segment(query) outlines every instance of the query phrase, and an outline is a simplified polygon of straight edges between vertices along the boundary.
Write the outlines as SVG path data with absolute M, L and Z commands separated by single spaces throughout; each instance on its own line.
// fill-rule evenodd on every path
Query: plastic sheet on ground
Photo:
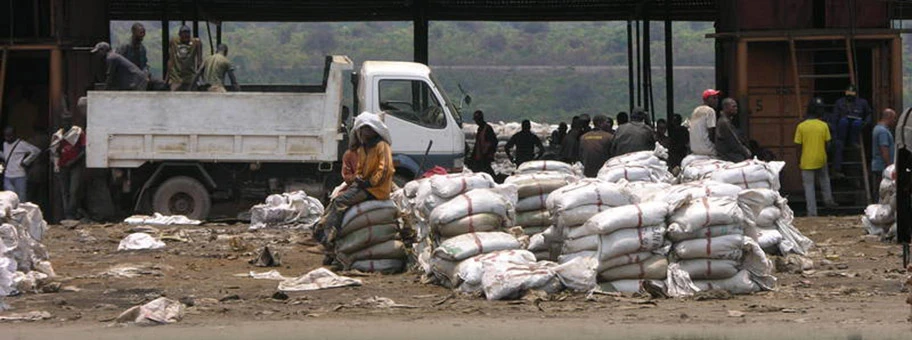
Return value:
M 148 250 L 164 248 L 165 247 L 165 243 L 146 233 L 133 233 L 122 239 L 117 248 L 118 251 L 139 250 Z
M 318 221 L 323 214 L 324 208 L 322 204 L 318 199 L 309 196 L 303 191 L 295 191 L 295 192 L 271 195 L 266 198 L 265 203 L 253 206 L 250 210 L 250 215 L 251 223 L 249 229 L 253 230 L 265 228 L 290 228 L 294 229 L 311 227 L 314 223 Z
M 338 275 L 328 269 L 320 267 L 299 277 L 280 281 L 278 286 L 278 290 L 283 291 L 305 291 L 326 289 L 350 286 L 359 286 L 363 284 L 360 280 Z
M 134 215 L 125 219 L 124 222 L 131 225 L 151 225 L 155 226 L 178 225 L 198 225 L 202 223 L 201 221 L 190 219 L 182 215 L 176 215 L 166 216 L 159 213 L 155 213 L 151 216 L 145 215 Z
M 141 306 L 136 306 L 129 309 L 122 313 L 115 321 L 118 323 L 127 323 L 131 322 L 142 325 L 158 325 L 169 324 L 178 322 L 183 318 L 184 310 L 184 305 L 177 301 L 164 297 L 160 297 Z

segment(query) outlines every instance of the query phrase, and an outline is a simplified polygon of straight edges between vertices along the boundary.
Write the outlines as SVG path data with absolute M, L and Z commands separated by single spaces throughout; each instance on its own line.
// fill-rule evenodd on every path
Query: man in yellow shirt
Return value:
M 820 184 L 825 206 L 830 207 L 837 206 L 832 195 L 828 171 L 826 147 L 831 138 L 828 125 L 820 119 L 824 108 L 822 99 L 814 97 L 808 107 L 807 119 L 797 126 L 793 142 L 800 145 L 799 152 L 801 174 L 805 195 L 807 211 L 807 216 L 817 216 L 817 210 L 815 184 L 815 178 Z
M 323 264 L 328 265 L 332 263 L 332 253 L 335 239 L 341 225 L 342 218 L 347 209 L 362 202 L 369 200 L 388 200 L 392 191 L 393 183 L 393 176 L 395 171 L 390 144 L 390 135 L 386 126 L 377 115 L 367 112 L 363 112 L 357 117 L 353 128 L 357 131 L 361 143 L 357 150 L 358 160 L 353 182 L 342 192 L 331 200 L 325 209 L 323 216 L 314 229 L 314 238 L 323 245 L 326 256 Z

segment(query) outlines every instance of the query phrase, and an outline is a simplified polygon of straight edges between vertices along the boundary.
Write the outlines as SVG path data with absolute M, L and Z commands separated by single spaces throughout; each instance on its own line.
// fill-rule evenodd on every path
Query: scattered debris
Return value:
M 309 197 L 304 191 L 297 191 L 289 193 L 284 193 L 280 195 L 275 194 L 267 197 L 264 204 L 260 204 L 253 206 L 250 210 L 250 219 L 251 223 L 249 229 L 253 230 L 267 228 L 288 228 L 292 229 L 309 228 L 323 215 L 324 208 L 321 202 L 317 199 L 313 197 Z
M 249 261 L 249 263 L 255 266 L 260 267 L 276 267 L 281 266 L 281 256 L 276 250 L 272 249 L 268 246 L 265 246 L 259 251 L 257 256 Z
M 219 301 L 220 302 L 234 301 L 241 300 L 240 296 L 236 294 L 231 294 L 233 295 L 230 295 L 220 298 Z
M 379 309 L 400 308 L 410 309 L 419 308 L 416 306 L 399 304 L 389 298 L 377 296 L 373 296 L 373 297 L 361 299 L 361 298 L 354 300 L 348 304 L 335 307 L 334 312 L 343 308 L 375 308 Z
M 0 315 L 0 322 L 9 321 L 26 321 L 30 322 L 44 320 L 52 318 L 52 316 L 49 312 L 45 311 L 33 311 L 26 313 L 21 314 L 19 313 L 14 313 L 7 315 Z
M 151 216 L 143 215 L 134 215 L 129 217 L 124 220 L 124 223 L 132 225 L 150 225 L 155 226 L 178 225 L 198 225 L 202 223 L 201 221 L 190 219 L 182 215 L 177 215 L 165 216 L 159 213 L 155 213 Z
M 360 280 L 338 275 L 327 269 L 322 267 L 313 270 L 299 277 L 293 278 L 285 277 L 276 270 L 260 273 L 251 272 L 247 274 L 236 274 L 236 276 L 247 276 L 254 279 L 273 280 L 280 281 L 278 290 L 283 292 L 316 290 L 334 288 L 349 286 L 359 286 L 363 284 Z
M 362 285 L 361 280 L 349 278 L 350 277 L 340 276 L 325 268 L 321 267 L 299 277 L 281 281 L 279 284 L 278 289 L 282 291 L 299 291 L 316 290 L 341 287 L 350 286 L 358 286 Z
M 113 320 L 117 323 L 134 323 L 142 325 L 152 325 L 169 324 L 177 322 L 182 319 L 184 312 L 184 305 L 177 301 L 163 297 L 161 297 L 141 306 L 135 306 L 121 313 L 118 317 Z
M 281 291 L 276 291 L 271 297 L 272 299 L 279 300 L 285 300 L 289 299 L 289 296 L 285 293 Z
M 747 314 L 743 312 L 735 310 L 728 310 L 727 314 L 729 318 L 730 317 L 739 317 L 737 318 L 743 317 Z
M 125 237 L 119 244 L 117 249 L 118 251 L 135 250 L 147 250 L 165 248 L 165 243 L 156 239 L 150 235 L 145 233 L 134 233 Z
M 725 290 L 717 289 L 705 291 L 698 291 L 692 296 L 695 301 L 722 300 L 728 300 L 733 297 L 731 293 Z

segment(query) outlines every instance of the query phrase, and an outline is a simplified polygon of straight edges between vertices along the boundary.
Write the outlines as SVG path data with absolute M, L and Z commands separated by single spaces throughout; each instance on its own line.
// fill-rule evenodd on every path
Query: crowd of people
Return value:
M 234 74 L 234 68 L 228 57 L 228 47 L 224 44 L 218 44 L 215 53 L 204 58 L 201 40 L 192 36 L 190 28 L 185 25 L 180 26 L 178 36 L 171 39 L 168 48 L 169 56 L 165 73 L 160 79 L 152 76 L 149 68 L 146 49 L 143 43 L 146 28 L 140 23 L 135 23 L 131 28 L 131 40 L 114 50 L 108 42 L 98 42 L 90 52 L 103 55 L 106 67 L 105 89 L 117 91 L 161 91 L 165 90 L 176 91 L 192 91 L 197 90 L 213 92 L 227 92 L 225 85 L 225 77 L 230 80 L 234 91 L 240 91 L 240 87 Z
M 710 89 L 703 92 L 703 104 L 696 107 L 686 127 L 681 114 L 673 114 L 670 124 L 663 118 L 650 123 L 647 112 L 640 108 L 634 109 L 632 113 L 620 112 L 613 119 L 605 115 L 591 117 L 587 114 L 573 117 L 569 126 L 562 121 L 548 139 L 548 148 L 544 147 L 541 139 L 530 132 L 532 123 L 528 120 L 521 121 L 522 130 L 510 138 L 503 150 L 516 166 L 530 160 L 546 158 L 572 163 L 581 162 L 587 177 L 595 177 L 603 164 L 611 157 L 633 152 L 655 149 L 656 142 L 666 148 L 669 154 L 668 163 L 670 169 L 678 168 L 685 156 L 691 153 L 710 156 L 729 161 L 737 162 L 752 158 L 755 150 L 731 121 L 738 111 L 737 102 L 729 97 L 721 101 L 721 110 L 717 112 L 716 108 L 720 103 L 720 92 Z M 491 165 L 494 161 L 498 145 L 497 137 L 492 127 L 486 123 L 483 111 L 474 111 L 473 118 L 477 126 L 475 144 L 467 163 L 470 169 L 495 175 Z
M 530 132 L 531 124 L 527 119 L 522 122 L 522 131 L 511 137 L 504 147 L 508 158 L 517 166 L 529 160 L 547 158 L 571 163 L 582 162 L 585 176 L 596 177 L 600 168 L 609 158 L 627 153 L 654 149 L 657 142 L 668 150 L 668 167 L 674 172 L 688 154 L 702 155 L 730 162 L 739 162 L 754 158 L 765 161 L 775 160 L 776 156 L 753 140 L 749 140 L 734 122 L 739 111 L 738 102 L 732 98 L 721 98 L 721 91 L 707 88 L 702 94 L 702 104 L 696 107 L 686 124 L 680 114 L 673 114 L 670 123 L 663 119 L 649 122 L 647 112 L 638 108 L 631 113 L 619 112 L 613 119 L 602 114 L 591 117 L 586 114 L 573 117 L 569 126 L 562 121 L 547 140 L 551 154 L 546 154 L 542 141 Z M 846 148 L 855 148 L 859 145 L 862 128 L 871 118 L 872 110 L 866 100 L 858 98 L 855 86 L 848 86 L 844 96 L 834 103 L 832 111 L 827 112 L 827 106 L 821 98 L 815 98 L 809 103 L 804 120 L 797 126 L 794 136 L 794 143 L 799 146 L 799 165 L 809 217 L 817 215 L 816 193 L 818 184 L 826 207 L 833 208 L 838 206 L 832 194 L 829 172 L 834 172 L 834 179 L 845 177 L 842 172 L 843 158 Z M 894 142 L 892 134 L 897 120 L 897 113 L 889 107 L 883 111 L 873 131 L 870 166 L 873 188 L 877 188 L 885 168 L 891 164 L 894 156 Z M 472 115 L 477 126 L 475 145 L 466 164 L 473 170 L 495 175 L 491 165 L 498 147 L 498 141 L 492 127 L 484 121 L 484 112 L 479 110 Z

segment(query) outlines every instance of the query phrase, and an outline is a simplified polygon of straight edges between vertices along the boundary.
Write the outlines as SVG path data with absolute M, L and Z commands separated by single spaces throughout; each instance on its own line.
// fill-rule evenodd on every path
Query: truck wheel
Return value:
M 393 183 L 400 188 L 404 188 L 405 184 L 412 180 L 413 180 L 413 176 L 411 176 L 404 174 L 396 173 L 393 178 Z
M 183 215 L 191 219 L 203 220 L 207 217 L 211 207 L 211 202 L 209 194 L 206 188 L 198 181 L 190 177 L 182 176 L 178 176 L 169 179 L 162 183 L 155 192 L 152 202 L 152 207 L 154 211 L 166 215 Z

